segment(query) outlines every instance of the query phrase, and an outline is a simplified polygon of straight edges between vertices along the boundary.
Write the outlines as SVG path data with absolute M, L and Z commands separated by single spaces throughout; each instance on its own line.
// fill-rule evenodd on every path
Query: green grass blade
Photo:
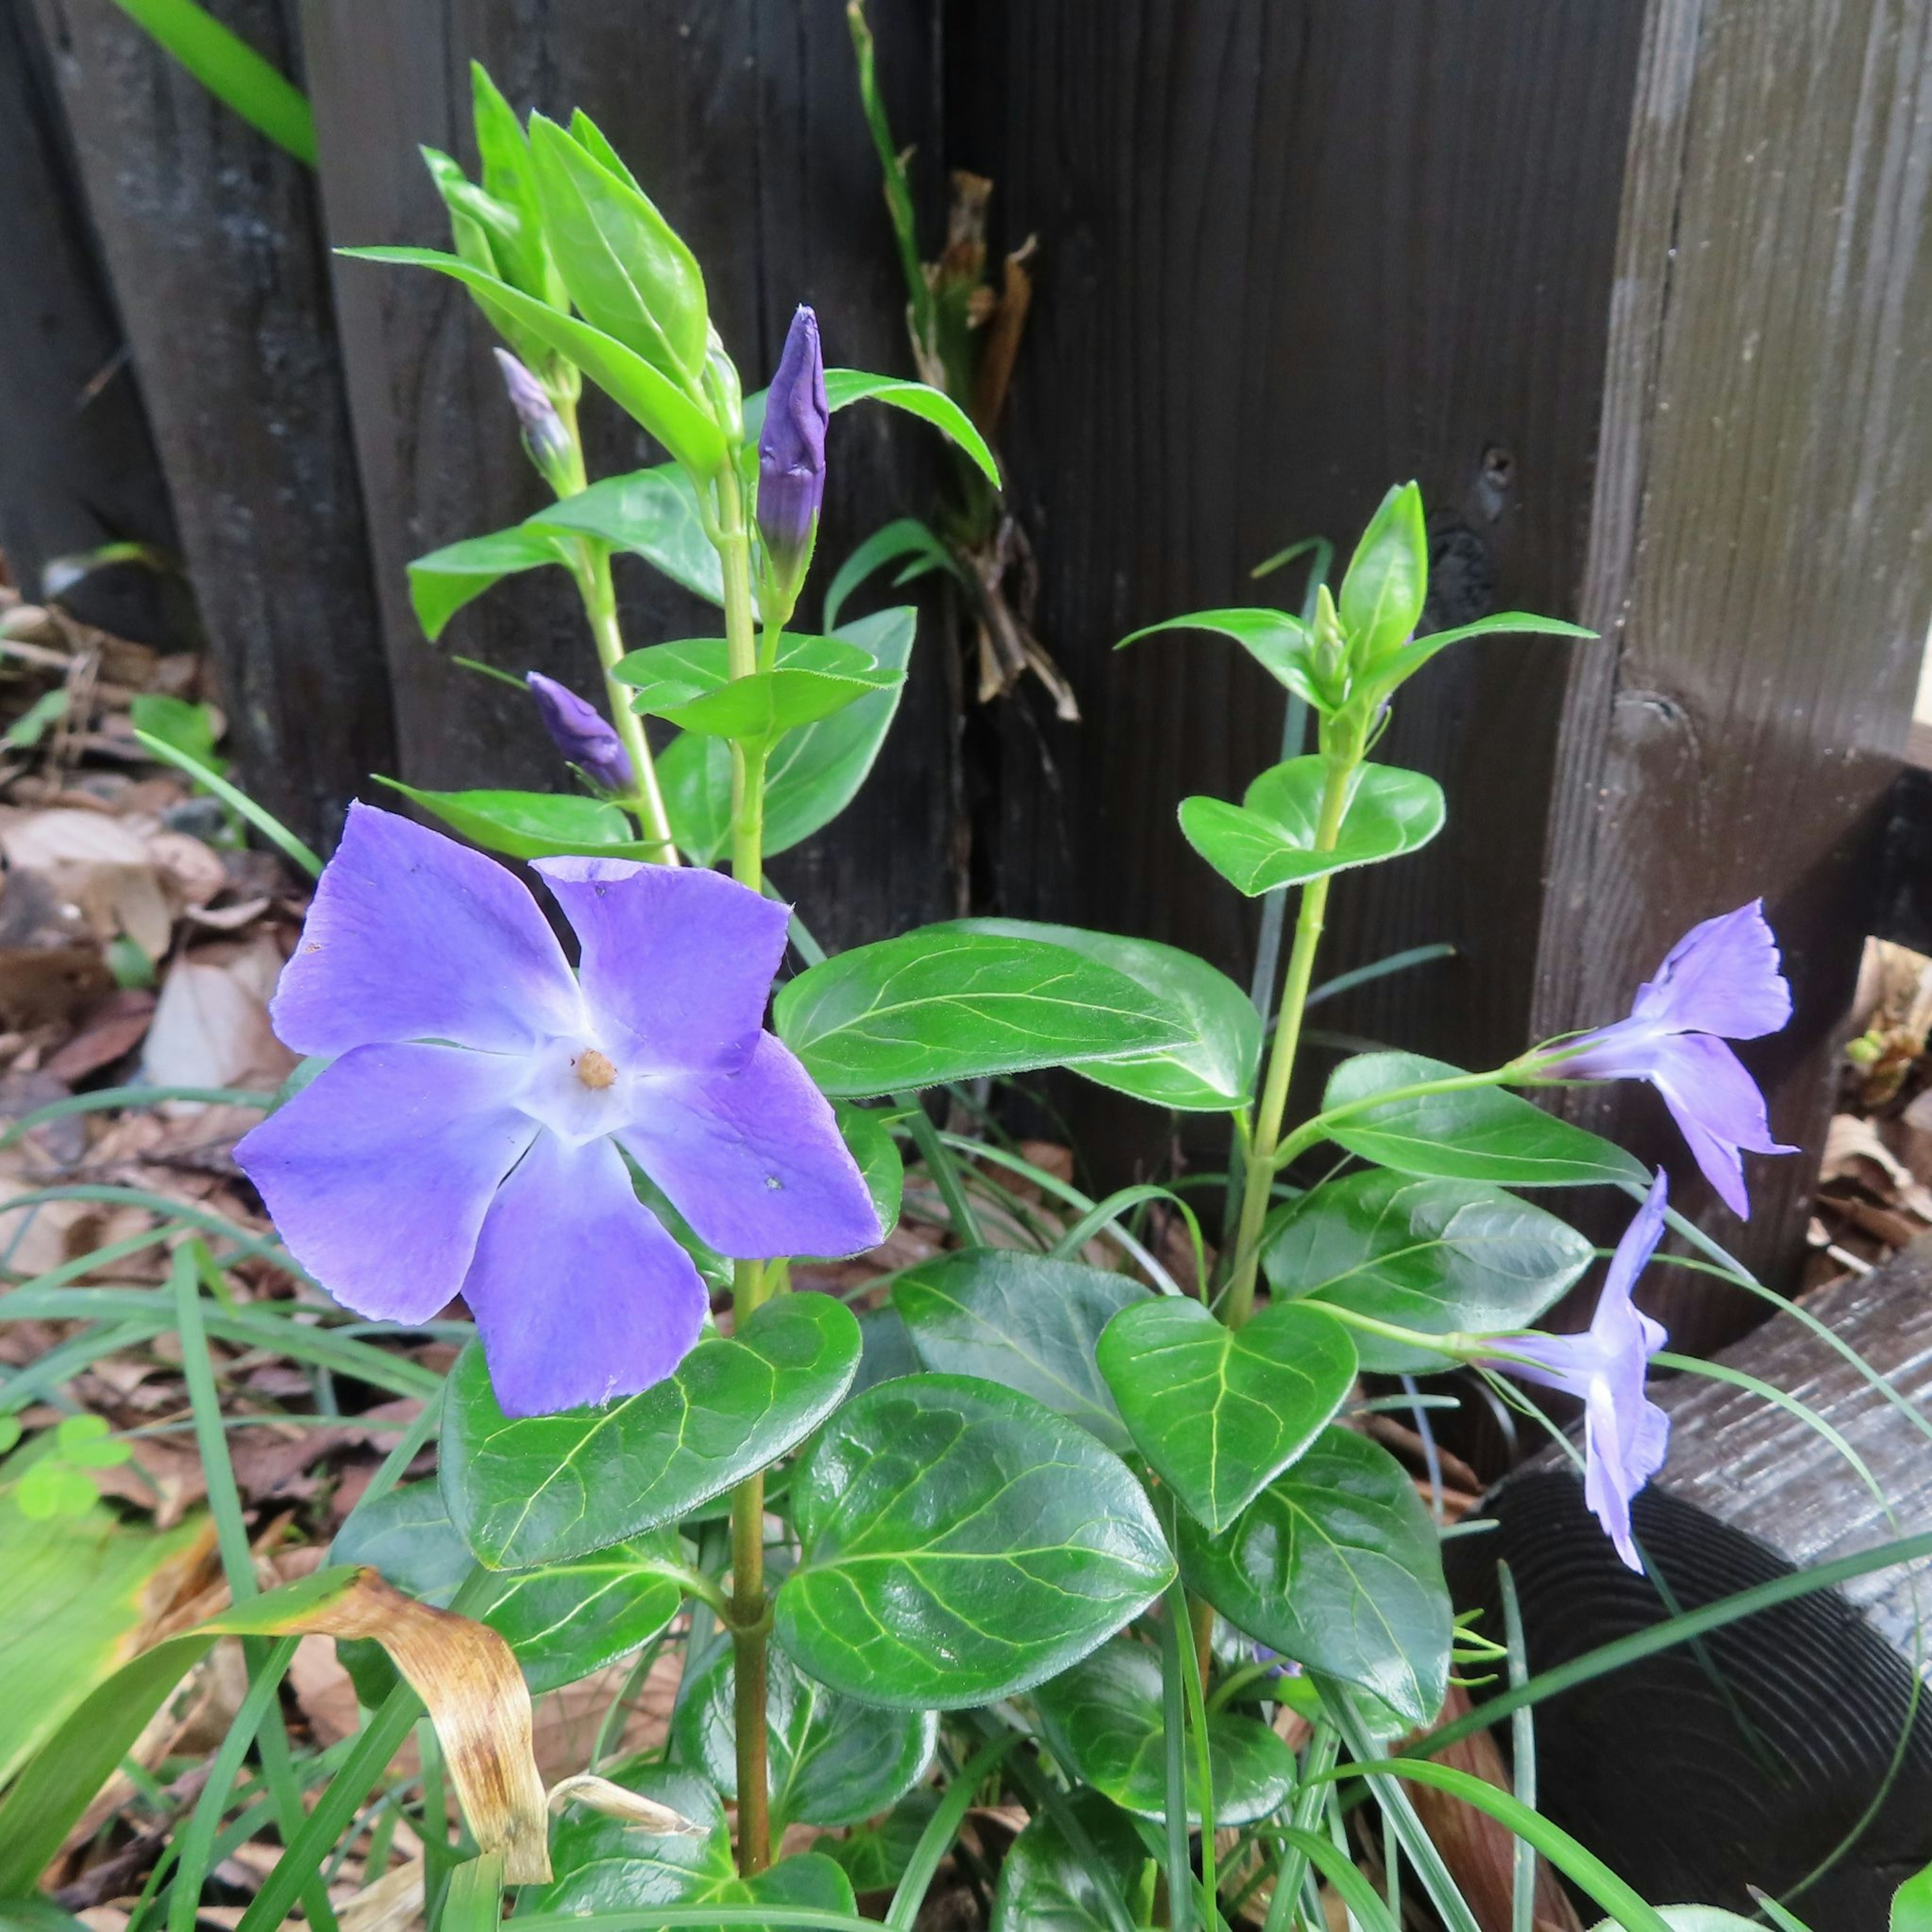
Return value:
M 1515 1796 L 1526 1809 L 1535 1810 L 1537 1799 L 1534 1733 L 1532 1707 L 1526 1704 L 1514 1714 L 1511 1721 Z M 1526 1652 L 1518 1597 L 1508 1564 L 1498 1561 L 1498 1575 L 1501 1590 L 1509 1682 L 1512 1688 L 1520 1688 L 1528 1678 Z M 1515 1840 L 1513 1862 L 1512 1932 L 1534 1932 L 1534 1904 L 1537 1868 L 1535 1850 L 1520 1836 Z
M 136 730 L 133 736 L 152 755 L 181 770 L 245 819 L 312 878 L 320 877 L 324 862 L 314 850 L 256 801 L 196 758 L 149 734 Z
M 1292 1826 L 1283 1834 L 1290 1847 L 1319 1871 L 1352 1914 L 1372 1932 L 1401 1932 L 1399 1924 L 1364 1874 L 1346 1856 L 1329 1841 L 1312 1832 Z
M 1182 1645 L 1190 1640 L 1184 1609 L 1178 1616 L 1170 1595 L 1167 1614 L 1161 1621 L 1162 1719 L 1166 1780 L 1165 1854 L 1170 1932 L 1190 1932 L 1193 1889 L 1185 1779 L 1186 1727 Z
M 948 1786 L 941 1802 L 925 1827 L 893 1896 L 884 1924 L 892 1932 L 910 1932 L 934 1876 L 951 1846 L 980 1785 L 1019 1741 L 1017 1732 L 992 1739 L 968 1760 Z
M 192 0 L 116 0 L 124 11 L 218 99 L 294 158 L 313 168 L 319 164 L 314 119 L 308 98 L 285 76 Z
M 0 1136 L 0 1148 L 6 1148 L 39 1126 L 73 1114 L 108 1109 L 154 1106 L 173 1101 L 188 1101 L 256 1107 L 266 1111 L 274 1104 L 275 1094 L 244 1089 L 131 1085 L 92 1090 L 38 1107 L 13 1121 Z

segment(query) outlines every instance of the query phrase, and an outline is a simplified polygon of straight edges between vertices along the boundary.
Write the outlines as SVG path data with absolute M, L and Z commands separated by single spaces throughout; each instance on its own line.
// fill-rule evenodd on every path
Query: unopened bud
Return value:
M 818 325 L 813 310 L 801 304 L 794 314 L 776 374 L 770 387 L 760 444 L 757 520 L 774 576 L 793 596 L 809 560 L 824 489 L 826 435 L 829 413 Z
M 500 346 L 494 350 L 510 404 L 517 417 L 530 457 L 547 477 L 568 461 L 572 451 L 572 440 L 548 394 L 530 370 L 517 356 Z
M 525 680 L 548 732 L 560 754 L 596 782 L 614 793 L 627 794 L 634 788 L 634 771 L 630 758 L 613 727 L 600 712 L 566 687 L 539 673 L 530 672 Z

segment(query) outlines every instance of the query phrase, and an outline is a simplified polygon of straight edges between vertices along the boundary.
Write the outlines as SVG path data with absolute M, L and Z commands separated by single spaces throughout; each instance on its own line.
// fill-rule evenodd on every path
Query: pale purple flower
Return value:
M 828 406 L 818 324 L 813 310 L 801 304 L 794 314 L 776 374 L 768 391 L 764 426 L 759 442 L 759 478 L 756 512 L 760 534 L 776 573 L 783 579 L 794 577 L 808 556 L 824 494 Z
M 1647 1079 L 1660 1091 L 1700 1167 L 1720 1198 L 1741 1217 L 1749 1212 L 1740 1150 L 1771 1154 L 1797 1150 L 1771 1138 L 1763 1097 L 1724 1040 L 1755 1038 L 1780 1030 L 1791 1016 L 1791 996 L 1760 899 L 1696 926 L 1670 951 L 1654 980 L 1640 987 L 1628 1018 L 1565 1044 L 1550 1070 L 1559 1078 Z
M 560 754 L 598 784 L 614 792 L 628 794 L 635 784 L 633 764 L 614 729 L 602 713 L 567 687 L 534 670 L 526 674 L 526 682 L 548 733 Z
M 493 350 L 512 408 L 515 414 L 531 458 L 544 472 L 568 458 L 572 447 L 570 437 L 548 392 L 532 372 L 517 356 L 499 346 Z
M 1634 1307 L 1631 1291 L 1660 1240 L 1665 1220 L 1666 1182 L 1660 1170 L 1646 1198 L 1617 1244 L 1590 1328 L 1581 1334 L 1512 1336 L 1504 1343 L 1509 1354 L 1490 1364 L 1525 1380 L 1564 1391 L 1585 1403 L 1586 1499 L 1626 1564 L 1640 1572 L 1642 1568 L 1630 1535 L 1630 1502 L 1666 1460 L 1670 1418 L 1645 1393 L 1648 1360 L 1664 1346 L 1668 1337 L 1663 1325 Z
M 707 1293 L 690 1256 L 636 1195 L 626 1156 L 650 1177 L 702 1241 L 730 1257 L 851 1254 L 881 1238 L 877 1214 L 828 1105 L 790 1052 L 761 1028 L 770 987 L 785 945 L 787 910 L 718 873 L 585 856 L 535 861 L 581 944 L 576 975 L 534 897 L 508 868 L 409 820 L 356 805 L 271 1009 L 279 1036 L 298 1054 L 340 1057 L 236 1148 L 292 1254 L 344 1305 L 364 1316 L 412 1325 L 428 1322 L 460 1292 L 477 1321 L 499 1401 L 511 1415 L 533 1414 L 634 1393 L 669 1373 L 697 1339 Z

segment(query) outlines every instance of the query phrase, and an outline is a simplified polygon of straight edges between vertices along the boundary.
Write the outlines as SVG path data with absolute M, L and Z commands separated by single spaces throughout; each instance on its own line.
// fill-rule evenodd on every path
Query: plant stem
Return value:
M 1342 1104 L 1314 1116 L 1281 1141 L 1274 1158 L 1276 1169 L 1286 1166 L 1306 1149 L 1326 1138 L 1331 1126 L 1370 1109 L 1438 1094 L 1518 1083 L 1526 1078 L 1523 1062 L 1517 1060 L 1495 1070 L 1462 1074 L 1385 1089 Z
M 1262 1233 L 1268 1215 L 1276 1152 L 1317 950 L 1322 933 L 1331 874 L 1322 874 L 1304 886 L 1273 1046 L 1251 1140 L 1248 1147 L 1234 1264 L 1223 1316 L 1230 1327 L 1242 1326 L 1252 1314 Z M 1313 850 L 1326 854 L 1336 847 L 1360 750 L 1352 756 L 1329 754 Z
M 615 728 L 632 765 L 637 788 L 630 802 L 647 842 L 656 845 L 657 862 L 676 866 L 680 861 L 652 754 L 638 714 L 632 708 L 630 690 L 614 676 L 615 668 L 626 653 L 620 627 L 608 549 L 599 542 L 584 542 L 577 581 L 604 677 L 607 698 Z

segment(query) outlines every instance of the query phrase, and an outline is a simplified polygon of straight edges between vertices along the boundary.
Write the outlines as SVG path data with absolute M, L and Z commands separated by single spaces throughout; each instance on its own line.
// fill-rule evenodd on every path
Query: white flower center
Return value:
M 515 1104 L 572 1147 L 612 1132 L 631 1119 L 641 1074 L 602 1046 L 580 1036 L 554 1038 L 538 1046 L 530 1055 L 525 1083 Z

